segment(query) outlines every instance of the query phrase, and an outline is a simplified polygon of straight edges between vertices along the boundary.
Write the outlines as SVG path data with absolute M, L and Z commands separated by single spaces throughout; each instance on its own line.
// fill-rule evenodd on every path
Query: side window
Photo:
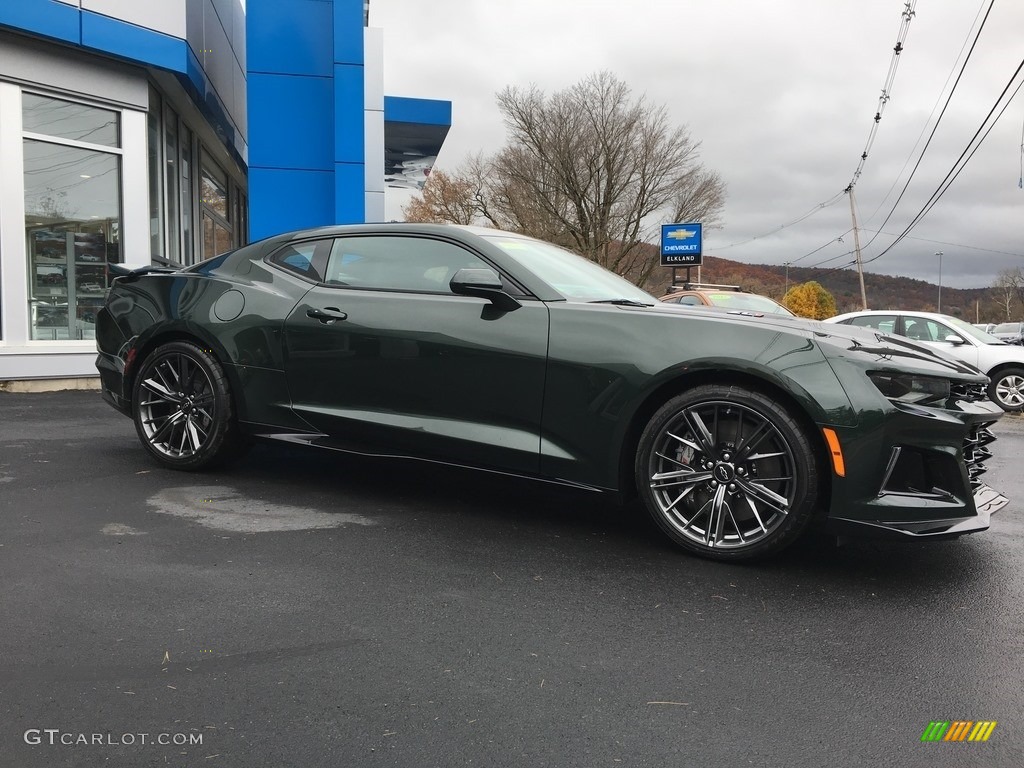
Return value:
M 934 341 L 939 338 L 938 330 L 939 325 L 933 321 L 921 317 L 905 316 L 904 321 L 904 335 L 911 339 L 922 341 Z
M 329 240 L 321 240 L 288 245 L 273 254 L 268 261 L 303 278 L 317 282 L 323 282 L 323 271 L 333 242 Z
M 698 296 L 694 295 L 682 295 L 676 302 L 682 305 L 693 306 L 701 306 L 702 302 Z
M 441 293 L 450 293 L 449 282 L 458 270 L 464 268 L 490 268 L 488 264 L 464 248 L 444 241 L 421 237 L 381 236 L 348 236 L 334 240 L 326 270 L 326 284 L 364 289 Z
M 927 324 L 931 335 L 931 340 L 944 342 L 948 336 L 954 335 L 962 338 L 965 335 L 961 332 L 944 324 L 929 320 Z
M 848 319 L 847 324 L 854 326 L 874 329 L 884 333 L 895 334 L 896 322 L 896 317 L 891 315 L 868 315 Z

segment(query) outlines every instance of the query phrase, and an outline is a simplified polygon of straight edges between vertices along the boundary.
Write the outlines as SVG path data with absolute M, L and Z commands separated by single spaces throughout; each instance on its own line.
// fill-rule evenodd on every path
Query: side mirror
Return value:
M 957 335 L 951 334 L 946 336 L 943 340 L 948 343 L 958 346 L 964 344 L 965 340 L 961 337 Z
M 504 311 L 511 311 L 521 307 L 520 302 L 505 291 L 500 276 L 491 269 L 481 268 L 464 268 L 457 271 L 449 283 L 449 288 L 454 294 L 472 296 L 488 300 L 496 307 Z

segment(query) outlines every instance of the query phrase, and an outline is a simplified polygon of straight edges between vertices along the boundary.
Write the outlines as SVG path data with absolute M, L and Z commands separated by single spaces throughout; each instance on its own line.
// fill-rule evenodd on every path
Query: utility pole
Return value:
M 852 184 L 845 190 L 849 195 L 853 228 L 855 248 L 856 263 L 859 276 L 862 302 L 862 309 L 866 311 L 868 307 L 862 264 L 860 242 L 855 210 L 855 206 L 853 188 Z
M 935 251 L 935 254 L 938 258 L 938 290 L 937 313 L 941 313 L 941 303 L 942 281 L 942 261 L 943 251 Z

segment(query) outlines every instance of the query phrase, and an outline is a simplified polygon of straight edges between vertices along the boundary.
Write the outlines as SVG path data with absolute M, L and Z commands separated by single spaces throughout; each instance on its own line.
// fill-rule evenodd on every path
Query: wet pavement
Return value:
M 0 716 L 0 766 L 619 766 L 1024 765 L 1024 546 L 1023 418 L 1003 419 L 988 481 L 1012 499 L 987 532 L 949 542 L 900 545 L 858 542 L 836 548 L 812 539 L 775 561 L 754 566 L 721 565 L 688 557 L 670 548 L 635 509 L 546 485 L 399 461 L 374 461 L 275 446 L 258 446 L 239 463 L 214 473 L 184 474 L 160 469 L 139 446 L 131 423 L 89 392 L 0 396 Z M 935 720 L 998 721 L 987 743 L 921 743 L 922 732 Z

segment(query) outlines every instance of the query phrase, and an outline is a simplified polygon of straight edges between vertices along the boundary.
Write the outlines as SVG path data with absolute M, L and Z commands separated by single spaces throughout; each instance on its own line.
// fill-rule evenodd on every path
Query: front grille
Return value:
M 973 402 L 989 400 L 986 385 L 981 383 L 976 383 L 952 381 L 950 389 L 951 395 L 954 400 Z
M 993 455 L 988 447 L 996 438 L 989 428 L 994 422 L 972 425 L 963 443 L 963 454 L 969 477 L 972 491 L 982 484 L 980 478 L 987 470 L 983 463 Z

